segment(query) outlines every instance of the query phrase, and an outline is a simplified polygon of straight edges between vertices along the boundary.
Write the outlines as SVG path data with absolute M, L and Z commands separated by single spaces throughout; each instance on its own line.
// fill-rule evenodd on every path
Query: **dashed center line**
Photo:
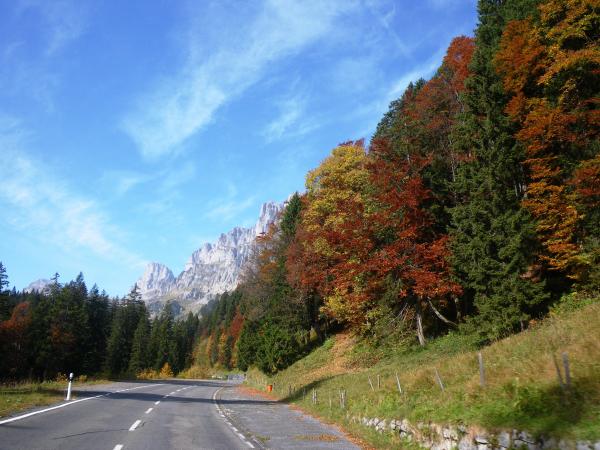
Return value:
M 146 413 L 144 414 L 149 414 L 153 409 L 152 407 L 150 408 L 144 412 Z
M 113 450 L 121 450 L 123 449 L 123 445 L 121 444 L 119 444 L 115 446 Z
M 153 404 L 157 405 L 160 404 L 160 399 L 159 401 L 157 401 Z
M 141 422 L 141 420 L 136 420 L 131 426 L 129 429 L 129 431 L 133 431 L 138 427 Z

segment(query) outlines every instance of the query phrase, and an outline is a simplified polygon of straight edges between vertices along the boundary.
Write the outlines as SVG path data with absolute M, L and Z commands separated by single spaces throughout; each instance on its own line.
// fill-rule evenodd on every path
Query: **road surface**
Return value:
M 226 449 L 271 448 L 294 449 L 298 448 L 357 449 L 341 433 L 283 405 L 238 391 L 231 382 L 174 380 L 157 382 L 123 382 L 77 391 L 75 400 L 17 415 L 0 419 L 0 449 L 12 450 L 57 449 L 124 450 L 137 449 Z M 329 437 L 320 441 L 321 436 Z

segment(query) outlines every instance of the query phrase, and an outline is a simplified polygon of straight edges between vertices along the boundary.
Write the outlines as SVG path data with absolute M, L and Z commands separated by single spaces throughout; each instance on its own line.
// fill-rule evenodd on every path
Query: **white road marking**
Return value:
M 109 394 L 103 394 L 95 396 L 72 401 L 48 408 L 42 410 L 36 411 L 1 421 L 0 420 L 0 425 L 12 422 L 26 418 L 32 416 L 61 408 L 77 403 L 101 397 L 108 395 Z
M 136 420 L 131 426 L 129 429 L 129 431 L 133 431 L 138 427 L 141 422 L 141 420 Z
M 113 450 L 122 450 L 123 446 L 124 445 L 119 444 L 115 446 Z
M 160 401 L 157 401 L 153 404 L 157 405 L 160 404 Z
M 144 414 L 149 414 L 153 409 L 154 408 L 150 408 L 144 412 L 146 413 Z
M 162 385 L 162 383 L 158 384 L 154 384 L 135 387 L 127 389 L 121 390 L 84 398 L 72 401 L 48 408 L 36 411 L 18 416 L 0 421 L 0 425 L 20 420 L 36 415 L 54 410 L 75 404 L 81 402 L 93 399 L 102 397 L 106 397 L 114 393 L 128 391 L 147 387 L 154 386 Z
M 245 436 L 240 433 L 237 429 L 230 421 L 228 417 L 226 417 L 222 409 L 218 403 L 217 398 L 217 394 L 224 388 L 220 388 L 214 392 L 212 399 L 216 407 L 219 414 L 224 420 L 225 422 L 232 430 L 238 437 L 241 441 L 245 443 L 249 448 L 256 448 L 253 444 L 247 440 Z

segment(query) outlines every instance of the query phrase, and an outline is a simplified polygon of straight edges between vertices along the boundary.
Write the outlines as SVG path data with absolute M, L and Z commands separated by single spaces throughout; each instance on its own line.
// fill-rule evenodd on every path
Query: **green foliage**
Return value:
M 8 317 L 0 322 L 0 380 L 37 379 L 45 380 L 54 379 L 57 375 L 72 372 L 79 376 L 93 375 L 103 372 L 113 377 L 136 374 L 158 364 L 157 371 L 167 362 L 175 374 L 191 365 L 191 356 L 198 326 L 198 318 L 190 313 L 185 320 L 175 321 L 169 307 L 156 320 L 150 321 L 146 308 L 136 287 L 124 298 L 111 300 L 94 285 L 88 292 L 82 273 L 76 279 L 63 285 L 59 283 L 57 274 L 53 278 L 54 282 L 48 292 L 21 293 L 15 290 L 0 292 L 6 299 Z
M 493 60 L 507 18 L 533 10 L 533 2 L 500 2 L 484 0 L 479 2 L 480 23 L 476 32 L 476 48 L 471 65 L 472 75 L 467 81 L 466 104 L 468 108 L 455 132 L 457 152 L 471 155 L 470 160 L 460 166 L 454 188 L 461 200 L 451 211 L 451 227 L 452 261 L 458 281 L 465 288 L 468 311 L 472 315 L 470 320 L 483 339 L 495 339 L 518 329 L 530 318 L 538 314 L 546 296 L 543 282 L 536 280 L 533 274 L 536 248 L 535 227 L 530 215 L 521 206 L 527 180 L 522 164 L 524 157 L 523 148 L 514 140 L 514 127 L 504 112 L 507 102 L 500 77 L 493 66 Z

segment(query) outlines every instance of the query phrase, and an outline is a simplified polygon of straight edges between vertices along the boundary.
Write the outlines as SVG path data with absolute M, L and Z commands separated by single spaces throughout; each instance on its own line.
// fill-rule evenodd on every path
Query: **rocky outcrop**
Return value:
M 258 220 L 252 228 L 236 227 L 227 233 L 222 234 L 216 242 L 204 244 L 190 256 L 182 272 L 175 278 L 170 269 L 160 263 L 150 263 L 137 283 L 144 300 L 152 313 L 157 313 L 168 300 L 174 304 L 174 312 L 195 311 L 217 295 L 236 288 L 242 271 L 252 251 L 257 236 L 267 231 L 269 226 L 276 220 L 285 205 L 280 203 L 269 202 L 262 205 Z
M 163 264 L 152 262 L 147 265 L 144 273 L 137 283 L 141 291 L 142 297 L 145 300 L 149 300 L 162 297 L 168 293 L 173 287 L 175 283 L 175 278 L 171 270 Z

